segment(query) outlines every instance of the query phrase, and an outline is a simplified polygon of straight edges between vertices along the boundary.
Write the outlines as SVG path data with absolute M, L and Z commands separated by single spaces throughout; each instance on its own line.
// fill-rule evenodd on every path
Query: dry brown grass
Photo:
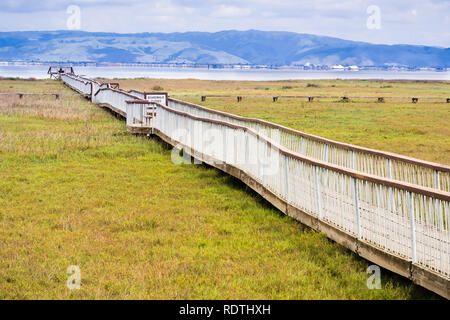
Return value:
M 27 155 L 35 157 L 46 157 L 55 158 L 72 152 L 76 150 L 83 150 L 94 149 L 111 144 L 121 136 L 123 131 L 123 123 L 113 121 L 114 125 L 104 120 L 104 111 L 99 108 L 92 108 L 91 104 L 82 97 L 66 95 L 56 100 L 54 96 L 40 95 L 26 95 L 21 98 L 16 95 L 2 95 L 0 102 L 0 153 L 20 155 Z
M 31 116 L 41 118 L 65 120 L 91 120 L 93 115 L 92 111 L 84 107 L 80 102 L 80 97 L 64 97 L 64 99 L 57 99 L 53 96 L 37 95 L 27 95 L 20 99 L 18 95 L 2 95 L 0 102 L 0 115 L 4 115 Z

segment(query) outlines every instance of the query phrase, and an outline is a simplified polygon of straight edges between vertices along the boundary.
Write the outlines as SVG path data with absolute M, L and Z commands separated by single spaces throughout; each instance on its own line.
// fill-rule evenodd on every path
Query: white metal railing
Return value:
M 219 120 L 248 127 L 253 129 L 292 151 L 312 158 L 359 171 L 365 173 L 446 191 L 450 192 L 450 166 L 443 165 L 386 152 L 356 146 L 338 142 L 305 133 L 262 120 L 242 117 L 171 98 L 168 104 L 171 108 L 206 118 Z
M 156 104 L 156 115 L 155 128 L 172 139 L 195 151 L 242 170 L 288 203 L 344 231 L 389 253 L 403 257 L 413 263 L 434 271 L 446 277 L 450 277 L 450 234 L 449 230 L 450 206 L 450 194 L 444 192 L 365 174 L 294 153 L 253 129 L 220 121 L 195 116 Z

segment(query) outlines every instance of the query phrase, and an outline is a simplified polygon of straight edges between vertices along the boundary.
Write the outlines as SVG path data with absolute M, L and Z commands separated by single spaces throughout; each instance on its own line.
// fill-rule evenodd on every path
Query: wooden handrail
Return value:
M 329 163 L 296 153 L 280 145 L 271 139 L 251 128 L 219 120 L 200 117 L 159 104 L 155 102 L 143 101 L 142 104 L 154 104 L 160 107 L 176 114 L 188 117 L 192 119 L 221 125 L 236 129 L 247 131 L 260 139 L 265 140 L 268 145 L 278 150 L 283 154 L 293 158 L 337 172 L 351 176 L 358 179 L 381 184 L 386 186 L 405 190 L 421 194 L 445 201 L 450 201 L 450 193 L 443 191 L 404 182 L 387 178 L 384 178 L 373 175 L 362 173 L 358 171 Z
M 184 104 L 202 110 L 224 116 L 233 118 L 242 121 L 246 121 L 263 124 L 277 129 L 284 130 L 284 131 L 320 142 L 336 146 L 350 150 L 366 153 L 379 156 L 383 156 L 389 159 L 402 161 L 413 164 L 419 165 L 443 172 L 450 172 L 450 166 L 409 157 L 394 153 L 387 152 L 358 146 L 346 143 L 336 141 L 318 136 L 306 133 L 264 120 L 253 118 L 248 118 L 217 110 L 198 105 L 173 98 L 169 98 L 169 100 L 177 103 Z

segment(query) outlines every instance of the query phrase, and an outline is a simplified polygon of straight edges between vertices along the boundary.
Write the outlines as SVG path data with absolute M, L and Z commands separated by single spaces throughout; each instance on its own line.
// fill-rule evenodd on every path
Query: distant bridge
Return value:
M 133 133 L 156 135 L 169 144 L 181 149 L 186 153 L 241 180 L 281 211 L 334 240 L 367 259 L 449 299 L 450 292 L 450 166 L 420 160 L 392 153 L 360 147 L 315 136 L 262 120 L 241 117 L 168 97 L 165 93 L 147 93 L 134 90 L 126 91 L 119 88 L 117 84 L 99 83 L 88 78 L 69 73 L 62 73 L 59 78 L 68 86 L 100 106 L 108 108 L 126 119 L 128 130 Z

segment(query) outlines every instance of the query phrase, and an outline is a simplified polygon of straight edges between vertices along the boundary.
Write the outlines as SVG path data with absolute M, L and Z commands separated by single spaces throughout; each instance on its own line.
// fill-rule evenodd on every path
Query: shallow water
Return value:
M 75 73 L 89 77 L 118 78 L 152 78 L 175 79 L 186 79 L 190 78 L 204 80 L 251 80 L 255 81 L 272 80 L 293 80 L 297 79 L 302 80 L 327 79 L 376 79 L 393 80 L 397 79 L 406 80 L 450 80 L 450 72 L 416 71 L 374 71 L 370 70 L 356 71 L 350 71 L 326 70 L 322 71 L 288 70 L 264 70 L 252 69 L 248 70 L 230 69 L 221 69 L 166 67 L 134 67 L 126 66 L 122 67 L 114 66 L 109 67 L 74 67 Z M 41 79 L 48 78 L 47 72 L 48 66 L 0 66 L 0 77 L 7 77 L 34 78 Z

